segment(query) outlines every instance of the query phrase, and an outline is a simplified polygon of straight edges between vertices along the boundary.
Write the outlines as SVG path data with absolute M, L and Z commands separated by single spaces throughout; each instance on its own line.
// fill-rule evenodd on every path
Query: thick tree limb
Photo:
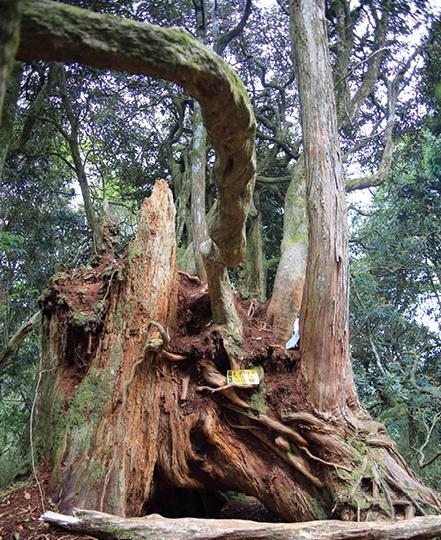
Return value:
M 16 351 L 20 344 L 39 323 L 41 319 L 41 315 L 40 311 L 38 311 L 26 322 L 22 325 L 9 342 L 6 348 L 1 352 L 0 357 L 0 366 Z
M 441 517 L 430 516 L 415 518 L 398 522 L 344 522 L 335 520 L 329 521 L 317 521 L 302 523 L 262 523 L 240 520 L 223 520 L 188 518 L 170 519 L 155 514 L 141 518 L 123 518 L 107 514 L 85 510 L 74 510 L 74 517 L 47 511 L 41 519 L 53 525 L 75 532 L 97 536 L 101 539 L 137 540 L 158 538 L 168 540 L 196 538 L 200 540 L 224 539 L 245 540 L 366 540 L 424 540 L 434 538 L 441 535 Z
M 39 59 L 66 62 L 77 62 L 97 68 L 125 71 L 165 79 L 180 85 L 201 103 L 206 128 L 212 144 L 217 151 L 216 182 L 218 190 L 217 210 L 211 218 L 209 228 L 210 236 L 217 246 L 223 263 L 229 266 L 235 266 L 242 258 L 244 246 L 244 234 L 238 233 L 244 225 L 255 176 L 255 152 L 254 145 L 255 123 L 253 111 L 242 82 L 221 58 L 201 44 L 183 29 L 158 27 L 96 13 L 47 0 L 38 0 L 27 4 L 22 15 L 21 38 L 16 58 L 28 61 Z

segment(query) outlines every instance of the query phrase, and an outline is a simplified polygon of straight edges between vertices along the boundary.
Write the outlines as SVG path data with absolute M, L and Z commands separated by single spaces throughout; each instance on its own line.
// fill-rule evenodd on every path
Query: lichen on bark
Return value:
M 274 328 L 279 343 L 284 344 L 288 341 L 293 331 L 293 325 L 299 313 L 301 305 L 305 280 L 307 253 L 308 255 L 308 217 L 306 205 L 306 189 L 304 153 L 299 158 L 292 174 L 292 178 L 285 197 L 284 230 L 283 239 L 281 247 L 281 256 L 276 275 L 272 297 L 268 307 L 268 321 Z

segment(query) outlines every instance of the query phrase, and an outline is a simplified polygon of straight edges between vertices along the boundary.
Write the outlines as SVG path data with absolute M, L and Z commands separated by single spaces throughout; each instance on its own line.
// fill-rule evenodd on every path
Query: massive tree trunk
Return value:
M 337 125 L 337 113 L 325 26 L 324 5 L 314 0 L 298 0 L 291 3 L 292 38 L 301 109 L 301 119 L 305 154 L 306 188 L 309 222 L 309 244 L 305 286 L 301 311 L 300 330 L 302 362 L 309 387 L 309 396 L 315 408 L 322 413 L 347 417 L 351 409 L 361 413 L 354 385 L 349 354 L 349 274 L 348 229 L 343 172 Z
M 155 512 L 171 517 L 215 515 L 219 491 L 237 491 L 253 495 L 284 521 L 303 521 L 329 517 L 356 518 L 364 519 L 385 514 L 384 506 L 389 504 L 393 516 L 415 506 L 416 511 L 440 510 L 438 499 L 393 460 L 394 448 L 385 436 L 384 427 L 374 422 L 366 423 L 356 433 L 340 422 L 337 426 L 316 414 L 308 401 L 298 353 L 281 351 L 257 314 L 245 317 L 243 342 L 235 347 L 237 367 L 255 368 L 264 379 L 259 387 L 234 388 L 227 384 L 225 374 L 231 360 L 219 330 L 210 324 L 212 316 L 204 283 L 182 274 L 178 280 L 175 257 L 174 206 L 166 183 L 160 180 L 139 214 L 138 236 L 120 263 L 53 277 L 44 297 L 43 326 L 42 375 L 38 390 L 37 419 L 34 429 L 35 446 L 52 466 L 51 495 L 62 513 L 71 513 L 74 507 L 107 511 L 121 516 L 137 516 Z
M 219 196 L 209 230 L 211 238 L 204 246 L 211 303 L 205 286 L 197 279 L 182 274 L 178 280 L 175 255 L 174 207 L 166 184 L 160 180 L 139 214 L 138 235 L 122 261 L 53 277 L 43 300 L 43 349 L 34 438 L 41 452 L 53 466 L 50 489 L 62 512 L 71 512 L 74 506 L 133 516 L 154 512 L 172 516 L 197 515 L 197 498 L 203 498 L 208 514 L 218 491 L 232 490 L 254 495 L 285 522 L 330 518 L 366 520 L 441 511 L 439 497 L 419 483 L 396 452 L 382 425 L 370 420 L 356 397 L 350 368 L 347 325 L 348 309 L 347 239 L 341 169 L 324 24 L 324 10 L 314 1 L 293 2 L 294 39 L 302 108 L 310 232 L 307 283 L 302 306 L 301 351 L 288 352 L 278 345 L 259 313 L 236 309 L 224 266 L 237 264 L 243 254 L 244 226 L 254 178 L 253 115 L 241 84 L 222 62 L 185 33 L 119 20 L 44 1 L 34 2 L 25 9 L 20 57 L 68 60 L 162 76 L 184 85 L 201 103 L 207 130 L 218 153 L 217 181 Z M 260 385 L 228 383 L 226 375 L 230 368 L 253 368 L 260 377 Z M 212 319 L 237 328 L 240 314 L 243 335 L 227 334 Z
M 206 293 L 199 281 L 182 276 L 183 286 L 179 296 L 184 308 L 178 310 L 178 279 L 175 258 L 174 207 L 166 183 L 160 180 L 140 211 L 138 235 L 121 263 L 53 277 L 45 294 L 43 316 L 42 382 L 39 386 L 37 408 L 40 412 L 35 427 L 35 442 L 46 459 L 53 464 L 52 497 L 63 513 L 70 513 L 74 506 L 108 511 L 120 515 L 141 515 L 154 509 L 168 516 L 196 512 L 191 498 L 198 500 L 197 490 L 233 490 L 254 495 L 285 520 L 308 520 L 318 516 L 312 508 L 316 488 L 321 482 L 303 459 L 288 455 L 289 438 L 302 443 L 304 438 L 293 429 L 266 415 L 264 388 L 252 391 L 251 406 L 231 388 L 211 395 L 211 389 L 226 385 L 225 372 L 227 357 L 218 329 L 209 329 L 210 312 L 207 308 Z M 269 345 L 261 351 L 257 342 L 242 352 L 267 357 Z M 286 374 L 286 380 L 298 386 L 297 373 Z M 274 362 L 281 361 L 285 356 L 273 350 Z M 259 448 L 272 448 L 271 456 Z M 203 327 L 205 339 L 197 339 Z M 185 288 L 193 294 L 186 298 Z

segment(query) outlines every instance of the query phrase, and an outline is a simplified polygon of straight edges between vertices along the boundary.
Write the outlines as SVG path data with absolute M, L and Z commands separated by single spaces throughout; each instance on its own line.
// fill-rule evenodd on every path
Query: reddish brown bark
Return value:
M 309 396 L 315 408 L 322 413 L 347 417 L 352 409 L 362 412 L 355 390 L 349 353 L 349 281 L 348 232 L 344 183 L 338 132 L 335 98 L 325 26 L 324 5 L 316 0 L 294 0 L 291 4 L 292 39 L 301 107 L 301 118 L 304 140 L 309 231 L 309 249 L 300 325 L 302 362 L 309 387 Z

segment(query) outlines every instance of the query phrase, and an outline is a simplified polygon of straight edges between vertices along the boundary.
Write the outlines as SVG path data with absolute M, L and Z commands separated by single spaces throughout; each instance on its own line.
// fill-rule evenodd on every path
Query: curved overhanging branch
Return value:
M 168 80 L 181 86 L 201 104 L 206 130 L 217 155 L 213 179 L 218 189 L 218 197 L 209 222 L 210 240 L 204 244 L 202 251 L 206 262 L 212 304 L 224 304 L 216 322 L 225 323 L 238 329 L 240 325 L 231 296 L 226 285 L 215 285 L 226 278 L 225 266 L 234 266 L 241 261 L 245 248 L 245 223 L 256 174 L 254 113 L 243 84 L 233 70 L 218 56 L 200 43 L 183 28 L 162 28 L 93 12 L 47 0 L 38 0 L 27 4 L 22 15 L 20 43 L 16 57 L 25 61 L 41 60 L 79 63 L 98 68 L 130 72 Z M 225 292 L 216 295 L 220 289 Z

